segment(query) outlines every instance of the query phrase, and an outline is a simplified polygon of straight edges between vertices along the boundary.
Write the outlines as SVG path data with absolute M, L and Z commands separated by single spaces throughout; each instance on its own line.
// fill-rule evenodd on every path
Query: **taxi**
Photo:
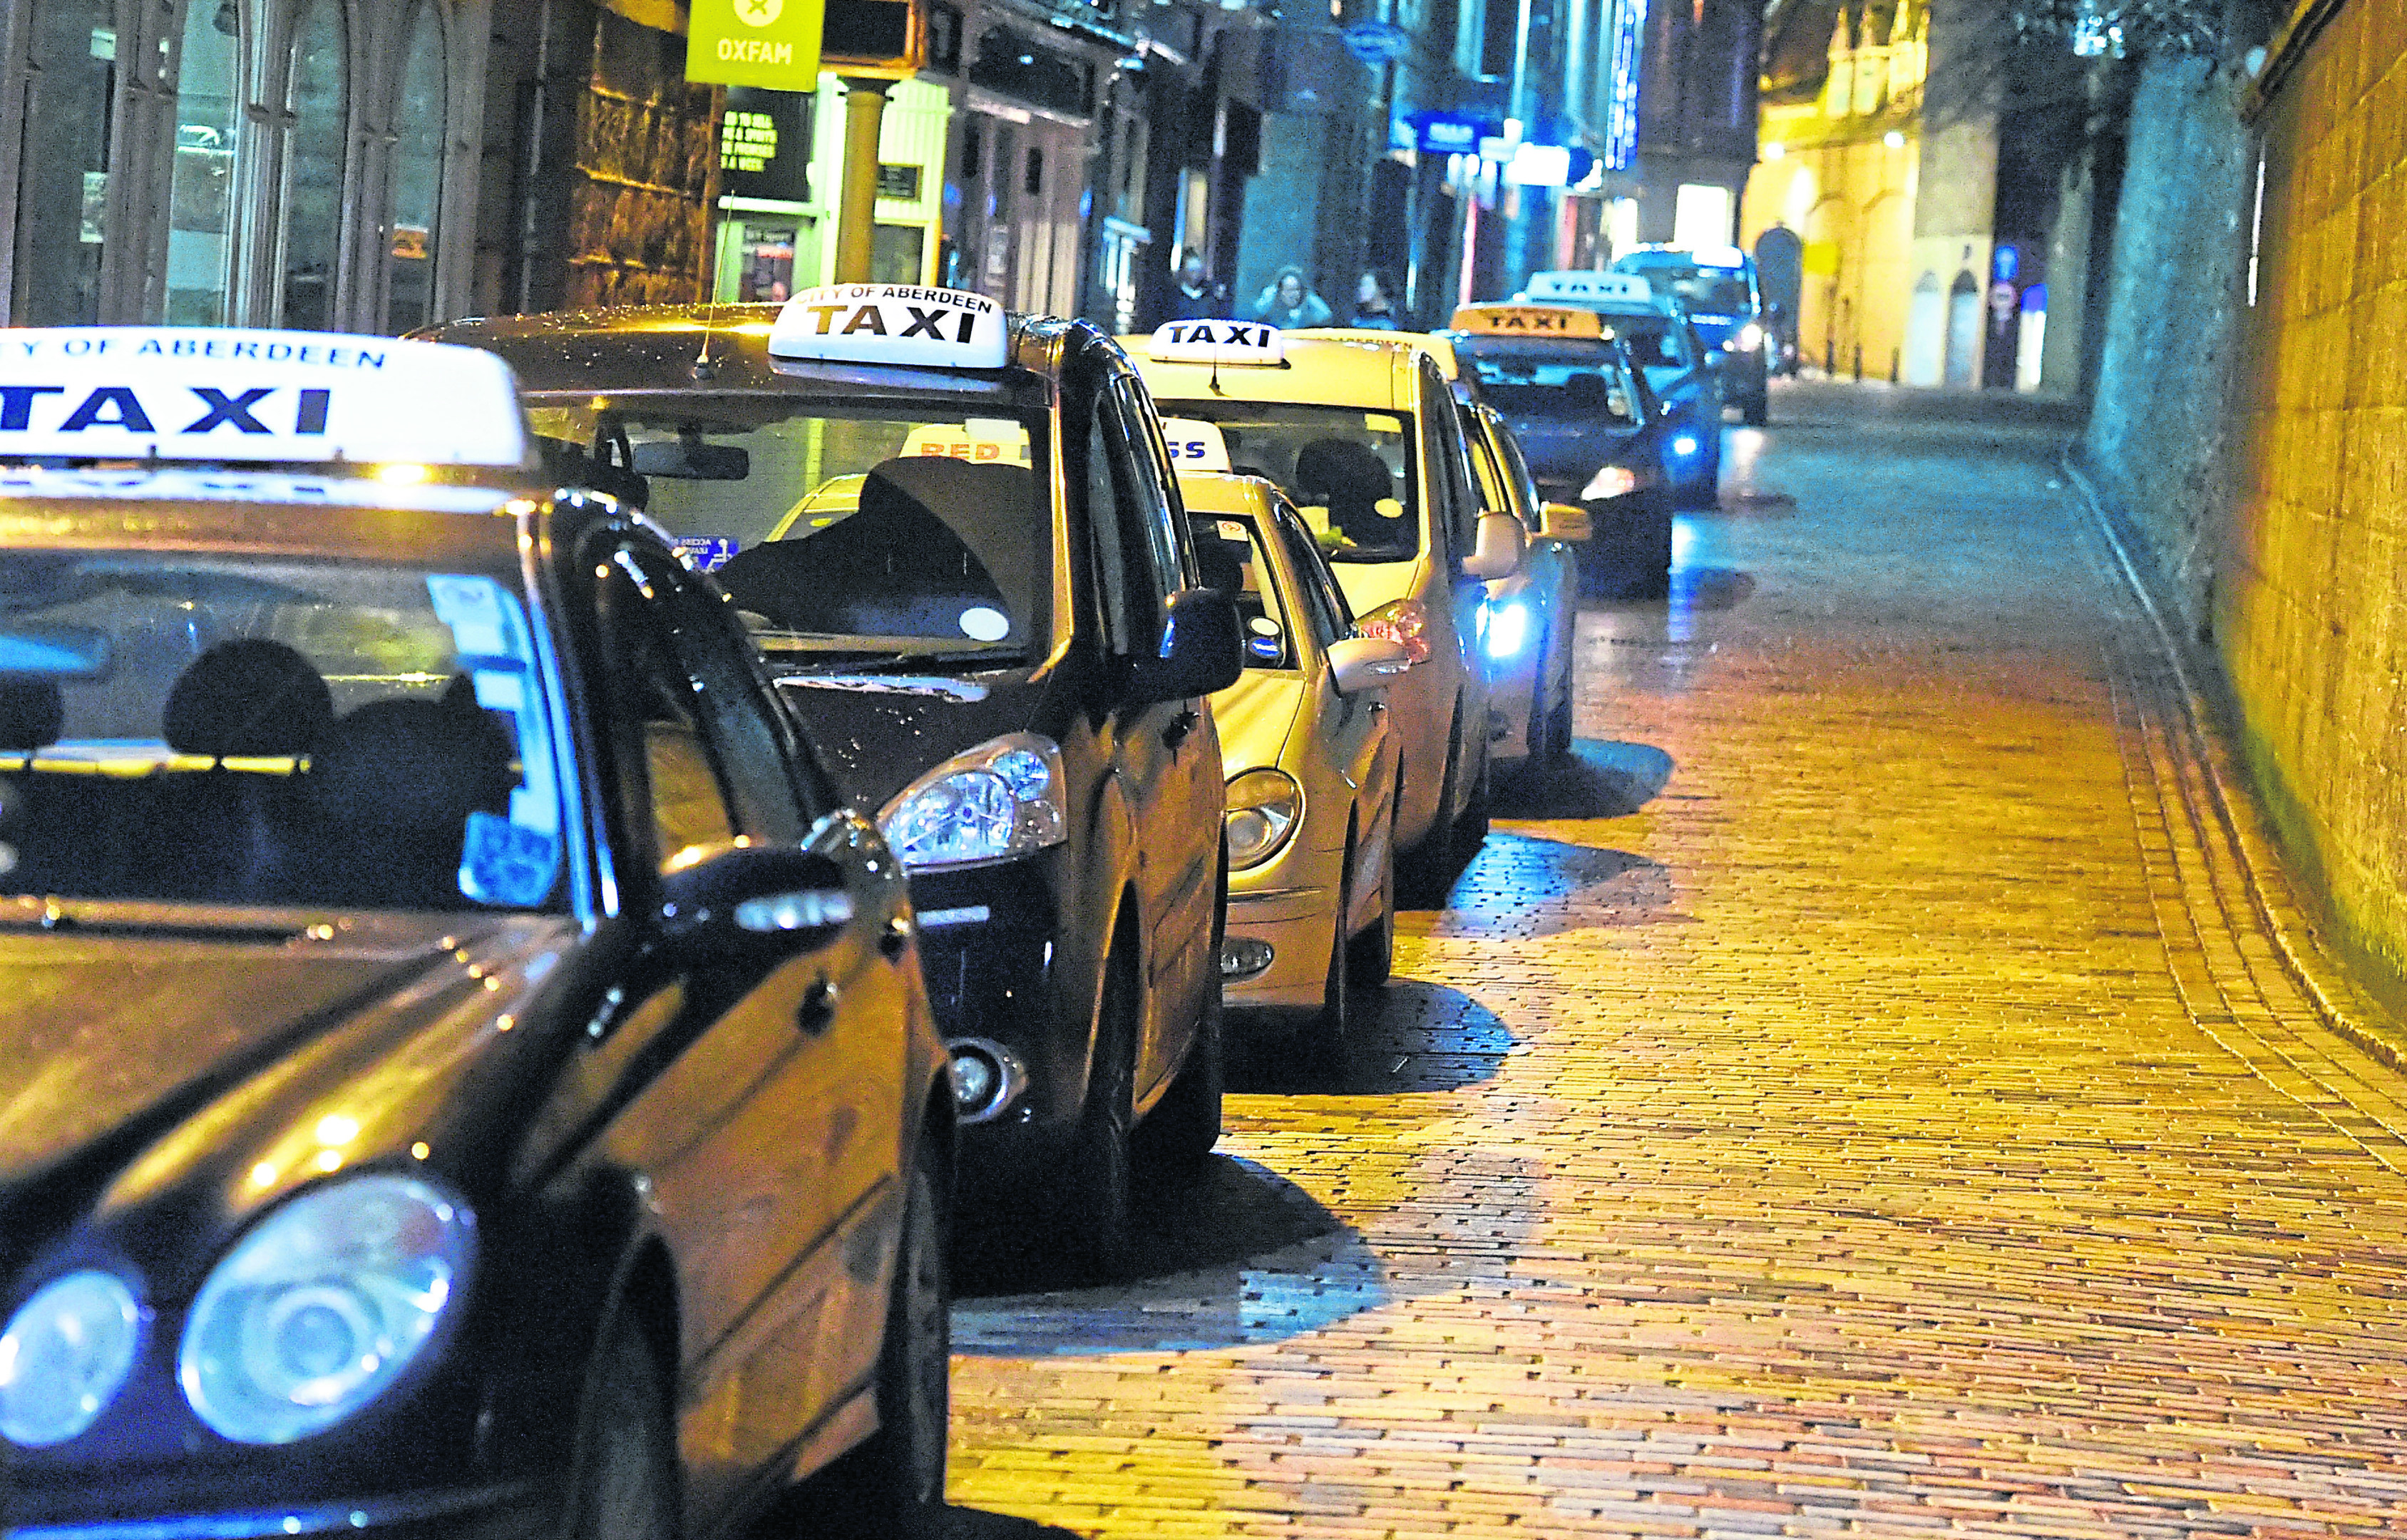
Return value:
M 510 362 L 555 474 L 638 504 L 714 573 L 847 796 L 870 808 L 910 876 L 930 994 L 952 1057 L 964 1176 L 978 1219 L 1025 1206 L 1034 1231 L 1107 1276 L 1126 1260 L 1138 1157 L 1201 1161 L 1220 1132 L 1219 957 L 1225 884 L 1221 752 L 1207 698 L 1239 676 L 1241 648 L 1234 602 L 1198 581 L 1191 536 L 1151 400 L 1118 346 L 1087 323 L 1012 315 L 979 294 L 905 286 L 841 284 L 776 305 L 641 308 L 455 323 L 432 335 L 489 349 Z
M 1525 535 L 1512 513 L 1483 506 L 1450 387 L 1426 347 L 1411 335 L 1381 334 L 1376 340 L 1284 334 L 1262 323 L 1210 321 L 1168 322 L 1150 336 L 1126 339 L 1148 387 L 1167 413 L 1216 425 L 1237 473 L 1265 477 L 1282 489 L 1329 546 L 1328 558 L 1364 635 L 1384 636 L 1404 646 L 1412 667 L 1389 689 L 1389 706 L 1402 755 L 1397 834 L 1405 887 L 1431 898 L 1488 834 L 1489 699 L 1477 637 L 1488 581 L 1509 576 L 1519 563 Z
M 1384 984 L 1392 966 L 1397 900 L 1394 866 L 1397 749 L 1384 710 L 1383 692 L 1409 667 L 1404 649 L 1390 639 L 1356 635 L 1345 601 L 1311 533 L 1278 489 L 1265 478 L 1232 475 L 1224 442 L 1212 423 L 1165 421 L 1205 578 L 1235 594 L 1246 635 L 1245 675 L 1213 697 L 1227 781 L 1226 825 L 1232 869 L 1227 928 L 1219 962 L 1224 1003 L 1244 1023 L 1300 1029 L 1311 1060 L 1326 1069 L 1344 1064 L 1354 988 Z
M 1590 534 L 1578 557 L 1578 581 L 1588 592 L 1659 598 L 1669 591 L 1674 513 L 1663 466 L 1668 422 L 1654 406 L 1651 390 L 1619 335 L 1619 328 L 1593 311 L 1567 306 L 1483 305 L 1460 307 L 1452 318 L 1451 350 L 1481 401 L 1503 416 L 1508 445 L 1499 461 L 1526 461 L 1525 469 L 1538 494 L 1555 504 L 1575 505 Z M 1574 508 L 1557 515 L 1557 528 L 1574 529 Z
M 904 1534 L 933 1524 L 943 1488 L 948 1360 L 943 1237 L 953 1149 L 948 1070 L 921 982 L 907 884 L 878 832 L 834 794 L 725 606 L 641 519 L 608 498 L 545 490 L 507 370 L 488 354 L 390 338 L 229 330 L 12 330 L 0 368 L 0 1074 L 9 1109 L 0 1157 L 10 1218 L 0 1280 L 0 1413 L 12 1535 L 79 1540 L 447 1534 L 649 1536 L 734 1528 L 805 1474 L 834 1478 L 816 1498 Z
M 1644 276 L 1567 269 L 1534 273 L 1517 302 L 1581 307 L 1602 314 L 1623 340 L 1659 403 L 1658 411 L 1666 420 L 1662 461 L 1674 502 L 1680 506 L 1711 507 L 1717 500 L 1722 454 L 1723 392 L 1709 350 L 1689 322 L 1684 307 Z
M 1761 427 L 1769 421 L 1768 384 L 1779 343 L 1767 315 L 1754 259 L 1736 246 L 1704 246 L 1692 249 L 1645 244 L 1622 254 L 1614 262 L 1614 271 L 1640 276 L 1676 293 L 1706 347 L 1707 359 L 1721 376 L 1723 398 L 1736 403 L 1746 424 Z

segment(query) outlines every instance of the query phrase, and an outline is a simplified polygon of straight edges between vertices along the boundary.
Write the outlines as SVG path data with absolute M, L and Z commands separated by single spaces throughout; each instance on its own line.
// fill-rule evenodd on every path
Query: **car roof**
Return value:
M 1415 360 L 1430 351 L 1419 335 L 1368 331 L 1335 336 L 1313 330 L 1284 333 L 1284 366 L 1164 363 L 1149 357 L 1145 335 L 1121 338 L 1151 393 L 1159 400 L 1227 400 L 1410 411 L 1416 406 Z
M 1459 366 L 1454 355 L 1452 338 L 1446 334 L 1379 328 L 1326 327 L 1289 333 L 1290 338 L 1302 335 L 1336 340 L 1372 343 L 1407 341 L 1415 343 L 1430 353 L 1445 378 L 1451 381 L 1458 378 Z
M 973 405 L 1033 409 L 1046 405 L 1060 376 L 1063 339 L 1083 323 L 1009 314 L 1011 365 L 1000 371 L 973 373 L 930 367 L 771 360 L 766 346 L 781 306 L 779 304 L 660 306 L 463 320 L 431 327 L 414 336 L 488 349 L 507 360 L 526 395 L 661 393 L 841 393 L 849 398 L 922 401 L 933 392 Z
M 1242 514 L 1264 516 L 1279 495 L 1275 485 L 1257 476 L 1217 471 L 1181 471 L 1178 479 L 1182 499 L 1190 514 Z

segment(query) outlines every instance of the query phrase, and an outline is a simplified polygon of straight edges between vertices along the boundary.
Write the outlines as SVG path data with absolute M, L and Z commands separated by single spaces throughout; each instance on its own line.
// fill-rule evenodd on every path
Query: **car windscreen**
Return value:
M 1616 349 L 1608 342 L 1464 338 L 1456 341 L 1457 353 L 1475 373 L 1482 399 L 1510 416 L 1637 427 L 1636 408 Z
M 1659 316 L 1614 316 L 1609 324 L 1627 344 L 1633 363 L 1659 379 L 1665 375 L 1681 373 L 1691 367 L 1691 357 L 1684 329 L 1670 319 Z
M 1274 571 L 1261 546 L 1261 535 L 1251 520 L 1229 516 L 1195 515 L 1189 520 L 1204 585 L 1229 592 L 1236 602 L 1245 638 L 1244 662 L 1248 668 L 1287 669 L 1296 667 L 1291 624 L 1276 585 Z
M 520 595 L 499 578 L 385 561 L 235 557 L 165 550 L 19 549 L 0 552 L 0 892 L 81 898 L 279 907 L 434 910 L 553 907 L 562 904 L 563 807 L 548 689 Z
M 604 404 L 537 404 L 530 413 L 552 474 L 640 504 L 728 592 L 756 635 L 769 649 L 1009 659 L 1048 650 L 1056 505 L 1045 414 L 1031 410 L 1005 417 L 939 416 L 938 406 L 850 406 L 817 398 L 754 395 Z
M 1219 426 L 1235 474 L 1262 476 L 1282 489 L 1328 548 L 1332 562 L 1378 563 L 1413 560 L 1419 552 L 1414 418 L 1410 413 L 1217 399 L 1163 403 L 1165 415 L 1207 421 Z
M 1617 266 L 1617 270 L 1642 275 L 1659 288 L 1668 285 L 1693 314 L 1745 318 L 1754 312 L 1755 302 L 1744 272 L 1728 268 L 1703 268 L 1685 264 L 1631 264 Z

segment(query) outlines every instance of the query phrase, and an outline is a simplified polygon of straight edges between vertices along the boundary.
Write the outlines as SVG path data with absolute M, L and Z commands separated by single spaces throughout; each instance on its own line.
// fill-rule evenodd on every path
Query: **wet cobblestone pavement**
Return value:
M 1585 614 L 1577 762 L 1514 796 L 1444 912 L 1408 915 L 1398 966 L 1345 1082 L 1317 1086 L 1260 1052 L 1239 1073 L 1221 1158 L 1204 1180 L 1155 1195 L 1145 1276 L 1116 1289 L 1047 1290 L 1041 1275 L 982 1280 L 958 1309 L 953 1496 L 964 1533 L 1271 1535 L 2366 1535 L 2407 1533 L 2407 1123 L 2401 1078 L 2328 1029 L 2274 943 L 2290 912 L 2242 809 L 2223 809 L 2172 672 L 2090 517 L 2054 466 L 2055 426 L 1895 415 L 1882 392 L 1787 392 L 1769 433 L 1732 429 L 1729 500 L 1684 524 L 1674 601 Z

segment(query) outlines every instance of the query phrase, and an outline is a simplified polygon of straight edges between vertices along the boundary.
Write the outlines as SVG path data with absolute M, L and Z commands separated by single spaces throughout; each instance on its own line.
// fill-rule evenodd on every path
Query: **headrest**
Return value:
M 334 723 L 312 752 L 309 771 L 300 784 L 310 809 L 329 823 L 353 831 L 459 838 L 471 810 L 506 814 L 512 779 L 507 737 L 485 711 L 431 699 L 386 699 L 357 707 Z
M 62 688 L 55 679 L 37 676 L 0 676 L 0 750 L 32 752 L 56 742 L 63 734 L 64 712 Z
M 1349 501 L 1371 502 L 1394 496 L 1393 474 L 1374 449 L 1357 440 L 1332 437 L 1309 442 L 1298 453 L 1294 478 L 1299 492 L 1306 494 L 1300 501 L 1333 504 Z
M 324 679 L 305 657 L 288 645 L 267 639 L 243 638 L 216 644 L 195 659 L 173 686 L 164 707 L 164 736 L 177 752 L 221 758 L 229 756 L 281 757 L 306 754 L 334 720 L 332 695 Z

